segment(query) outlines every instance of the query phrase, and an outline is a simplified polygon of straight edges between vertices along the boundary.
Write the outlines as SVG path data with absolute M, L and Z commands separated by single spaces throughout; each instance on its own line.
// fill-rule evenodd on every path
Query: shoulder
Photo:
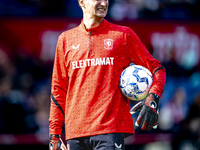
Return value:
M 60 39 L 63 39 L 69 36 L 73 35 L 78 32 L 78 27 L 80 26 L 75 27 L 73 28 L 62 32 L 59 36 Z
M 137 35 L 130 27 L 126 26 L 119 25 L 112 23 L 109 22 L 109 31 L 112 32 L 112 31 L 118 34 L 123 35 L 124 39 L 128 40 L 129 39 L 138 39 L 138 36 Z
M 119 25 L 112 23 L 109 22 L 109 29 L 110 31 L 114 31 L 123 33 L 124 36 L 129 36 L 127 37 L 132 36 L 134 37 L 137 36 L 136 34 L 130 27 L 126 26 Z
M 120 31 L 125 32 L 125 33 L 129 31 L 129 30 L 133 30 L 129 27 L 120 25 L 108 22 L 110 27 L 110 29 L 114 29 Z

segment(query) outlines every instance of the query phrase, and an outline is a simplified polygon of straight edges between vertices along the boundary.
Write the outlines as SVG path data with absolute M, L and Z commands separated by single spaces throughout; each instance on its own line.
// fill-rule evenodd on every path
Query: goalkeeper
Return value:
M 83 12 L 83 19 L 79 26 L 64 32 L 59 36 L 57 44 L 53 70 L 51 92 L 51 101 L 49 123 L 50 140 L 49 149 L 54 150 L 60 149 L 61 150 L 97 150 L 124 150 L 124 137 L 135 134 L 132 116 L 131 113 L 141 110 L 135 125 L 140 126 L 144 130 L 149 130 L 156 127 L 158 122 L 158 115 L 157 111 L 158 107 L 159 99 L 163 93 L 166 75 L 165 70 L 162 66 L 159 61 L 153 58 L 135 33 L 128 27 L 116 25 L 109 22 L 103 18 L 107 15 L 109 0 L 78 0 L 80 6 Z M 129 113 L 130 105 L 128 100 L 122 95 L 118 86 L 120 75 L 123 70 L 132 62 L 135 64 L 143 66 L 150 70 L 153 75 L 153 83 L 151 87 L 149 96 L 142 102 L 133 107 Z M 66 147 L 60 137 L 62 130 L 64 124 L 65 132 Z

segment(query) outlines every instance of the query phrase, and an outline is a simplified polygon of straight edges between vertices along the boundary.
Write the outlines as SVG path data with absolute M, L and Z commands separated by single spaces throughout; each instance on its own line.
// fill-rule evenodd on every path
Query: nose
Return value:
M 107 6 L 108 2 L 108 0 L 101 0 L 101 5 L 103 6 Z

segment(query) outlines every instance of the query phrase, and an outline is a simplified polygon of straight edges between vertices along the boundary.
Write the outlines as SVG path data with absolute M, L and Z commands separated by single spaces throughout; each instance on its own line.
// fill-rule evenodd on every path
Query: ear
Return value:
M 85 8 L 85 4 L 84 0 L 79 0 L 79 5 L 82 7 L 80 8 Z

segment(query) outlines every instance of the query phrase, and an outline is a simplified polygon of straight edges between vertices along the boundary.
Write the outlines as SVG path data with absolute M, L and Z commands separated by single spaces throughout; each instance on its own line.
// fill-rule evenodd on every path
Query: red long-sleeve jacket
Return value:
M 153 58 L 134 32 L 130 28 L 113 24 L 108 22 L 104 19 L 99 26 L 90 29 L 86 29 L 83 22 L 77 27 L 64 32 L 60 35 L 58 40 L 53 71 L 51 95 L 51 103 L 49 123 L 50 134 L 61 134 L 63 123 L 65 123 L 65 130 L 66 140 L 68 139 L 86 136 L 91 136 L 99 134 L 114 133 L 121 133 L 134 134 L 133 120 L 131 114 L 129 113 L 130 107 L 129 101 L 121 93 L 119 87 L 119 80 L 121 72 L 132 62 L 137 65 L 141 65 L 149 69 L 154 75 L 150 93 L 155 93 L 160 96 L 161 96 L 164 89 L 166 75 L 164 69 L 159 69 L 161 66 L 159 61 Z

